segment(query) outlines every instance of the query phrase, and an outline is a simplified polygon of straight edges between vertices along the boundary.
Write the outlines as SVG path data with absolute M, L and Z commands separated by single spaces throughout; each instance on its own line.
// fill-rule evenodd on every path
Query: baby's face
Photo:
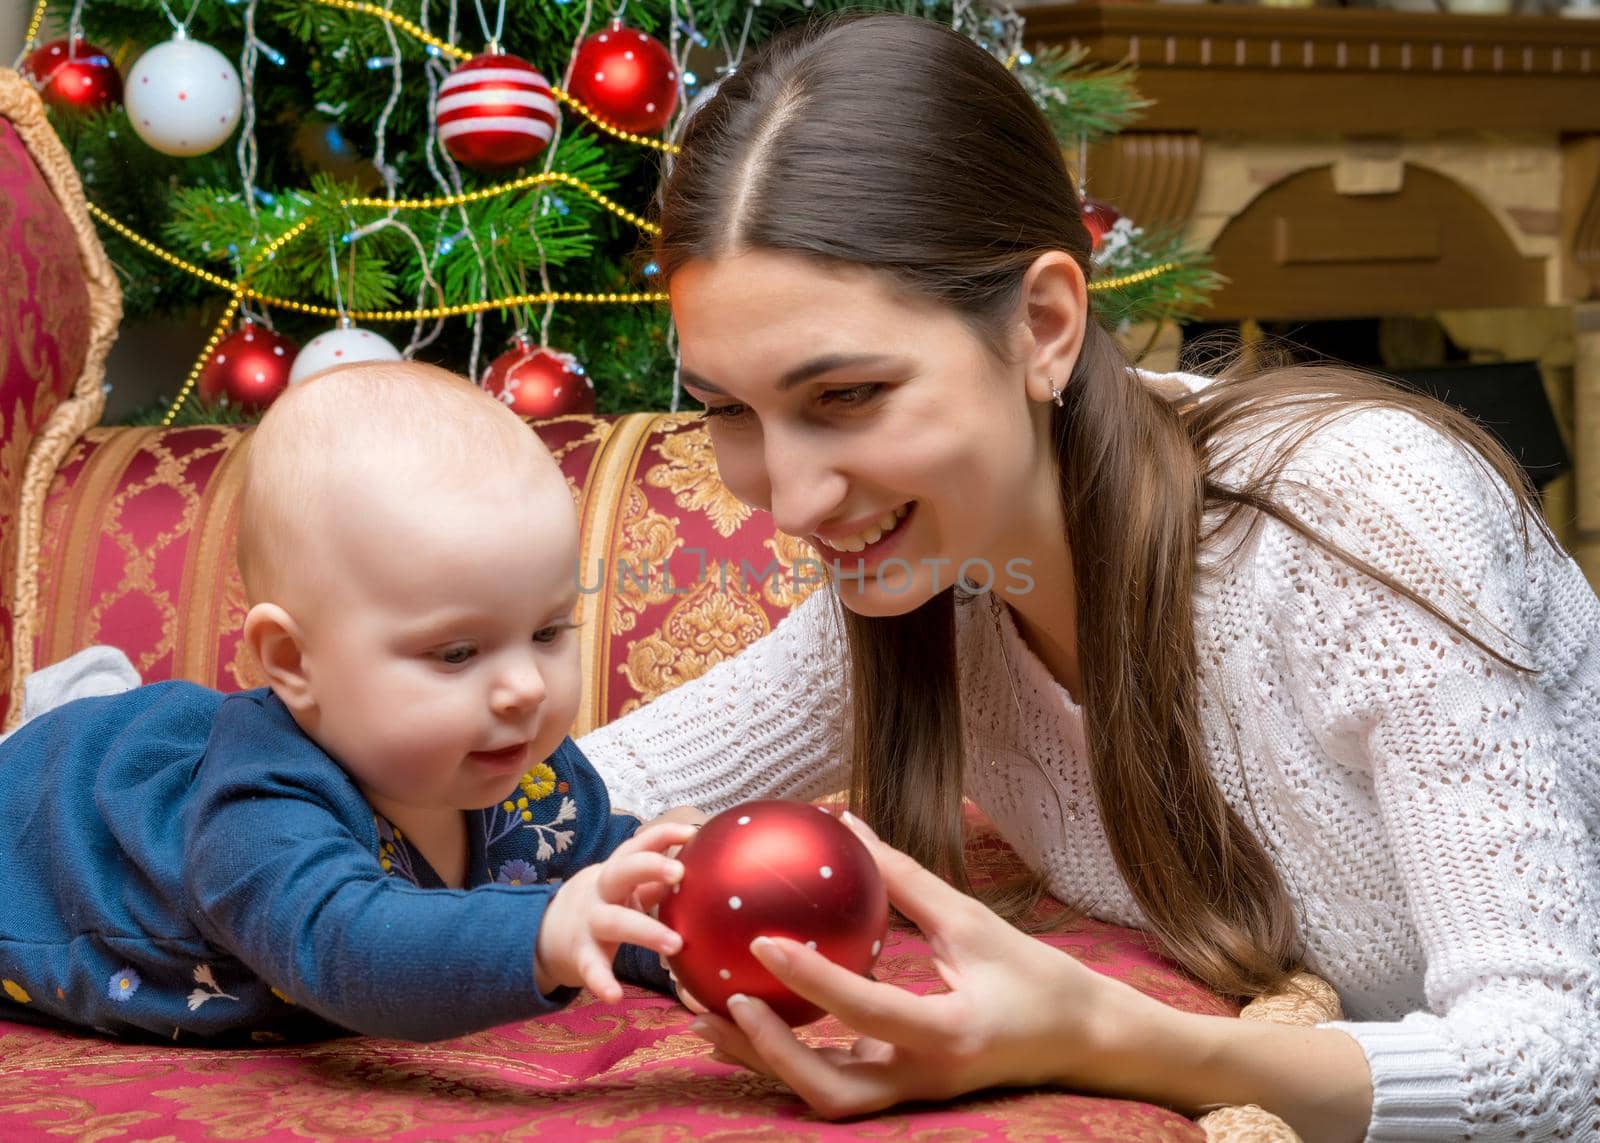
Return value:
M 569 731 L 579 703 L 579 653 L 572 620 L 577 598 L 577 526 L 571 494 L 557 473 L 540 480 L 522 476 L 369 486 L 336 508 L 327 548 L 315 560 L 320 595 L 303 627 L 306 672 L 316 702 L 309 731 L 339 761 L 378 810 L 395 821 L 429 811 L 479 809 L 506 799 L 523 775 L 549 755 Z

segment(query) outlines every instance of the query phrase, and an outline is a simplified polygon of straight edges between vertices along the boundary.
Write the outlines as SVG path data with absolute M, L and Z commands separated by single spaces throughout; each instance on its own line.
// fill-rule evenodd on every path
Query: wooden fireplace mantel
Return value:
M 1575 472 L 1569 499 L 1553 521 L 1595 585 L 1600 586 L 1600 21 L 1544 17 L 1496 17 L 1360 9 L 1106 2 L 1026 8 L 1028 43 L 1081 48 L 1092 63 L 1135 65 L 1140 94 L 1151 101 L 1135 127 L 1089 150 L 1087 189 L 1143 226 L 1175 225 L 1209 253 L 1227 282 L 1211 299 L 1208 318 L 1307 319 L 1557 307 L 1568 315 L 1557 355 L 1542 363 L 1571 378 L 1562 418 L 1569 424 Z
M 1600 132 L 1600 22 L 1552 17 L 1494 17 L 1339 8 L 1293 9 L 1237 5 L 1132 3 L 1047 6 L 1027 9 L 1027 32 L 1035 41 L 1084 47 L 1093 62 L 1129 62 L 1138 68 L 1140 93 L 1153 101 L 1139 125 L 1142 130 L 1348 133 L 1536 129 L 1563 132 Z

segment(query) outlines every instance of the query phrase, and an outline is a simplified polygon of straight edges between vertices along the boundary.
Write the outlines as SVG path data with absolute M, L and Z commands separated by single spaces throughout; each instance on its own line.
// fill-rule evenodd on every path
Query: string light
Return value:
M 669 298 L 660 291 L 592 293 L 548 290 L 410 310 L 353 310 L 343 313 L 332 307 L 262 293 L 247 285 L 252 273 L 312 226 L 315 218 L 308 215 L 264 247 L 237 279 L 232 281 L 169 252 L 90 203 L 87 208 L 95 218 L 147 253 L 230 294 L 230 300 L 162 422 L 169 426 L 195 387 L 201 372 L 246 301 L 309 315 L 363 321 L 422 321 L 480 314 L 491 309 L 557 304 L 660 304 Z M 659 234 L 659 228 L 571 174 L 546 171 L 493 187 L 421 199 L 341 199 L 340 208 L 369 207 L 390 211 L 455 209 L 521 190 L 554 183 L 572 187 L 647 234 Z M 473 58 L 471 53 L 436 36 L 415 22 L 366 0 L 312 0 L 318 5 L 377 18 L 417 40 L 431 59 L 443 57 L 458 62 Z M 563 89 L 552 86 L 552 95 L 597 129 L 619 140 L 672 155 L 680 152 L 676 145 L 614 127 Z M 1092 281 L 1087 288 L 1096 293 L 1142 284 L 1179 268 L 1179 262 L 1168 261 L 1136 272 Z M 35 43 L 50 0 L 37 0 L 24 43 Z M 385 224 L 387 219 L 348 231 L 342 241 L 351 243 Z M 369 57 L 365 65 L 374 71 L 397 65 L 398 55 Z M 281 53 L 252 37 L 252 45 L 279 67 L 285 62 Z M 709 41 L 699 30 L 681 21 L 676 29 L 704 48 Z M 1029 52 L 1013 50 L 1005 61 L 1007 68 L 1034 62 Z M 438 243 L 436 254 L 443 257 L 468 231 L 463 231 Z M 263 190 L 253 196 L 265 206 L 273 205 L 273 196 Z M 697 86 L 696 77 L 680 70 L 686 88 Z M 296 190 L 292 197 L 309 207 L 312 201 Z M 660 272 L 652 262 L 644 271 L 649 278 Z

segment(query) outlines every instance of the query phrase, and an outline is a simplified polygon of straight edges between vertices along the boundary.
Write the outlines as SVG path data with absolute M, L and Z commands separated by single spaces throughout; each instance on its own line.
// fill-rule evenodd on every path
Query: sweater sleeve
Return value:
M 801 603 L 769 634 L 699 676 L 582 738 L 579 744 L 605 780 L 616 803 L 646 820 L 675 805 L 692 805 L 711 813 L 748 799 L 772 797 L 812 799 L 847 786 L 848 672 L 837 600 L 832 591 L 822 587 Z
M 293 731 L 286 714 L 240 696 L 220 707 L 194 797 L 185 807 L 185 889 L 190 913 L 208 941 L 230 953 L 293 1002 L 355 1033 L 418 1040 L 441 1039 L 557 1010 L 577 994 L 573 988 L 542 995 L 535 984 L 534 959 L 539 925 L 557 886 L 482 886 L 469 891 L 423 889 L 385 875 L 374 855 L 377 840 L 370 810 L 337 766 L 311 742 Z
M 1363 1046 L 1371 1069 L 1375 1097 L 1370 1140 L 1600 1137 L 1600 868 L 1594 831 L 1600 804 L 1600 608 L 1575 564 L 1529 525 L 1525 541 L 1509 490 L 1471 452 L 1405 413 L 1367 411 L 1320 430 L 1288 466 L 1277 496 L 1315 531 L 1417 591 L 1529 673 L 1501 663 L 1411 602 L 1281 525 L 1267 521 L 1262 544 L 1268 624 L 1284 638 L 1290 692 L 1326 756 L 1369 782 L 1379 821 L 1352 827 L 1381 829 L 1400 875 L 1424 953 L 1426 1008 L 1393 1022 L 1334 1022 Z

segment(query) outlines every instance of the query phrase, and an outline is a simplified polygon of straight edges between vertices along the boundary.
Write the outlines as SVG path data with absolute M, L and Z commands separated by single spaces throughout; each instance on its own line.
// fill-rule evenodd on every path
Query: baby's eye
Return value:
M 463 644 L 448 647 L 436 653 L 436 657 L 442 662 L 448 665 L 460 665 L 465 663 L 475 656 L 476 648 L 470 645 Z
M 556 642 L 567 631 L 573 629 L 576 625 L 570 622 L 548 625 L 535 632 L 533 638 L 536 643 L 547 644 Z

